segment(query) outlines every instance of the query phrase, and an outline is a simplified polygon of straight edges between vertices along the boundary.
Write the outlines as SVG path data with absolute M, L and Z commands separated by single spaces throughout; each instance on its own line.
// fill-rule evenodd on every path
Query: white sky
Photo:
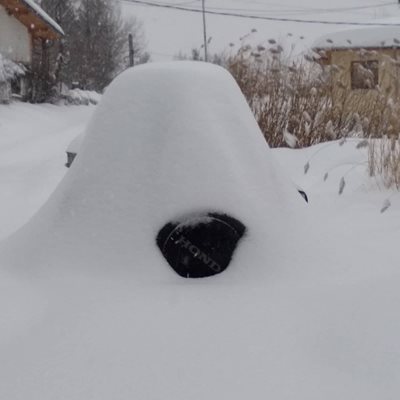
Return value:
M 391 22 L 400 22 L 400 7 L 395 0 L 301 0 L 206 0 L 206 8 L 217 11 L 227 11 L 277 17 L 334 21 L 381 22 L 387 20 Z M 203 38 L 201 14 L 153 7 L 130 3 L 129 0 L 122 1 L 124 14 L 137 16 L 144 24 L 149 51 L 152 55 L 152 59 L 156 61 L 168 60 L 180 52 L 189 54 L 192 48 L 201 46 Z M 253 29 L 257 29 L 257 33 L 246 39 L 258 44 L 264 42 L 273 37 L 289 46 L 294 44 L 298 50 L 309 45 L 321 35 L 336 31 L 353 28 L 346 25 L 320 25 L 286 22 L 277 22 L 246 19 L 224 16 L 207 15 L 207 35 L 212 37 L 210 52 L 218 52 L 229 48 L 229 43 L 233 42 L 237 47 L 240 43 L 239 38 L 247 34 Z M 193 8 L 201 8 L 201 0 L 152 0 L 162 4 L 173 4 Z M 294 36 L 288 36 L 289 32 Z M 299 38 L 304 35 L 304 39 Z

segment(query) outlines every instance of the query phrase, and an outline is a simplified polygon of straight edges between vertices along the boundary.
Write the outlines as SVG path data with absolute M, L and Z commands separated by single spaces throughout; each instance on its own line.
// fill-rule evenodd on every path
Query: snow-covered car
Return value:
M 0 399 L 82 400 L 171 399 L 177 400 L 310 399 L 395 399 L 399 392 L 400 325 L 390 308 L 400 300 L 398 287 L 392 275 L 375 279 L 374 271 L 358 267 L 345 247 L 336 248 L 334 232 L 319 222 L 275 161 L 237 84 L 224 69 L 200 62 L 174 62 L 139 66 L 121 74 L 107 90 L 88 127 L 76 160 L 54 193 L 29 223 L 0 245 Z
M 65 165 L 69 169 L 76 157 L 82 144 L 83 139 L 86 132 L 82 132 L 75 137 L 68 146 L 66 152 L 67 157 L 67 161 Z M 296 188 L 299 193 L 308 204 L 308 200 L 309 201 L 307 193 L 301 188 L 299 186 L 295 185 Z

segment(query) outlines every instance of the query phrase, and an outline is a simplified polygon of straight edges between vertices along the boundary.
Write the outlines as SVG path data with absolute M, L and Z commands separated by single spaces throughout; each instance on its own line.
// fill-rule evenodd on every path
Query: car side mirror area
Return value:
M 308 204 L 309 200 L 308 197 L 305 191 L 298 189 L 299 194 L 303 197 L 303 198 Z

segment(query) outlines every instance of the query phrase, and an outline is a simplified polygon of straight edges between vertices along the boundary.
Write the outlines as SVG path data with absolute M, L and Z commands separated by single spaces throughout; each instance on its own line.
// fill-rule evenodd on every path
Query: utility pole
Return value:
M 208 60 L 207 42 L 206 23 L 205 3 L 205 0 L 202 0 L 202 9 L 203 23 L 203 27 L 204 45 L 204 52 L 205 62 L 209 61 Z M 400 0 L 399 1 L 400 3 Z
M 130 33 L 128 37 L 129 45 L 129 67 L 133 67 L 134 65 L 134 52 L 133 39 L 133 35 L 131 34 Z

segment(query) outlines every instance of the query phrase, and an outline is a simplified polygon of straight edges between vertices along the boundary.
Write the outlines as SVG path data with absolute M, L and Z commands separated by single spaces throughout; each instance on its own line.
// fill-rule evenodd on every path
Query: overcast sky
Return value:
M 231 12 L 243 14 L 285 18 L 332 21 L 379 22 L 386 21 L 395 22 L 400 21 L 400 8 L 396 1 L 380 0 L 236 0 L 206 0 L 206 8 L 213 11 L 222 12 Z M 281 41 L 286 47 L 295 46 L 298 51 L 312 44 L 318 36 L 335 31 L 355 28 L 351 26 L 339 25 L 308 24 L 302 23 L 265 21 L 225 16 L 207 15 L 207 36 L 211 37 L 210 52 L 219 52 L 230 48 L 229 43 L 234 43 L 236 48 L 240 43 L 240 39 L 254 29 L 258 31 L 245 39 L 257 44 L 265 42 L 271 38 Z M 127 0 L 122 2 L 124 14 L 137 16 L 144 24 L 149 51 L 152 55 L 152 59 L 156 61 L 168 60 L 180 52 L 189 54 L 193 47 L 199 48 L 203 42 L 202 19 L 202 14 L 162 8 L 158 8 L 132 3 Z M 171 4 L 183 7 L 201 9 L 201 0 L 147 0 L 162 4 Z

